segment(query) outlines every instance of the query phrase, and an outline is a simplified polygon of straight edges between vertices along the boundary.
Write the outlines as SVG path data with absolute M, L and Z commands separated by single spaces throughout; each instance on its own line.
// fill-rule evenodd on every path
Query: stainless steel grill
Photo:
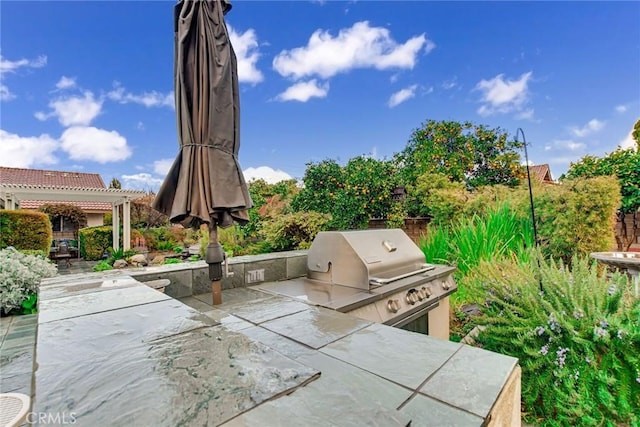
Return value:
M 330 232 L 321 232 L 316 236 L 308 253 L 307 264 L 307 276 L 282 282 L 264 283 L 256 287 L 266 291 L 299 299 L 311 304 L 322 306 L 372 321 L 441 337 L 448 338 L 449 295 L 458 289 L 451 274 L 456 270 L 452 267 L 425 263 L 424 254 L 401 229 L 377 229 L 373 230 Z

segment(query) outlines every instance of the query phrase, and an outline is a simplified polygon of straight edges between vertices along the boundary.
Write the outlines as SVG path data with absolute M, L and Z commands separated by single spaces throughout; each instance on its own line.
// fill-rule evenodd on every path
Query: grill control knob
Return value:
M 448 281 L 444 281 L 446 282 L 442 282 L 442 288 L 445 290 L 449 290 L 451 286 Z
M 428 287 L 424 287 L 420 290 L 424 291 L 426 298 L 429 298 L 432 294 L 432 292 L 430 288 Z
M 397 313 L 399 311 L 400 307 L 398 300 L 388 300 L 387 305 L 388 310 L 393 313 Z
M 410 289 L 407 293 L 405 299 L 408 304 L 413 305 L 417 302 L 419 301 L 418 294 L 417 296 L 417 291 L 414 289 Z
M 427 298 L 427 295 L 425 291 L 425 288 L 423 287 L 417 291 L 417 294 L 419 301 L 425 300 L 423 299 Z

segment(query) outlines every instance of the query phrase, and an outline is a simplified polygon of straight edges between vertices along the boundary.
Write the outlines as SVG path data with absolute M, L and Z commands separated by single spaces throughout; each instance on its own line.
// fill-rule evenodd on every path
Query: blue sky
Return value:
M 504 129 L 512 135 L 521 126 L 529 143 L 529 160 L 534 164 L 549 163 L 555 179 L 584 154 L 599 155 L 631 145 L 630 132 L 640 113 L 640 2 L 553 2 L 251 1 L 236 0 L 227 18 L 239 63 L 241 99 L 241 146 L 239 159 L 247 178 L 302 178 L 306 163 L 330 158 L 345 162 L 358 154 L 387 159 L 404 148 L 412 130 L 428 119 L 470 121 Z M 99 172 L 107 183 L 115 176 L 128 188 L 157 189 L 178 151 L 173 94 L 173 1 L 4 1 L 0 1 L 0 166 Z

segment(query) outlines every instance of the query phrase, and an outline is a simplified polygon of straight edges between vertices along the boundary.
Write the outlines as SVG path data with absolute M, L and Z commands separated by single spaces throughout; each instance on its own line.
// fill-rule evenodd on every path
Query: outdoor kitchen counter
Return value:
M 343 314 L 249 288 L 224 290 L 222 306 L 210 307 L 210 294 L 175 300 L 123 275 L 104 277 L 90 275 L 67 284 L 57 279 L 42 283 L 35 367 L 33 412 L 47 423 L 52 418 L 74 420 L 75 425 L 206 425 L 249 426 L 406 425 L 419 426 L 438 425 L 519 425 L 519 370 L 516 359 L 475 348 L 372 323 Z

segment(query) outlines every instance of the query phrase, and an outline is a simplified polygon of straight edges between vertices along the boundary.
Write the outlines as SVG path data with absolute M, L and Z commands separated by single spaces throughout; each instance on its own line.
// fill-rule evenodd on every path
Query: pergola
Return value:
M 112 204 L 113 214 L 113 245 L 116 250 L 120 248 L 119 230 L 121 219 L 119 213 L 119 206 L 123 205 L 123 214 L 122 221 L 123 231 L 122 246 L 124 250 L 130 249 L 131 226 L 130 215 L 131 201 L 146 195 L 144 191 L 126 190 L 121 189 L 66 187 L 13 184 L 0 184 L 0 198 L 4 203 L 5 209 L 13 210 L 18 208 L 21 200 L 71 201 L 82 201 L 107 202 Z

